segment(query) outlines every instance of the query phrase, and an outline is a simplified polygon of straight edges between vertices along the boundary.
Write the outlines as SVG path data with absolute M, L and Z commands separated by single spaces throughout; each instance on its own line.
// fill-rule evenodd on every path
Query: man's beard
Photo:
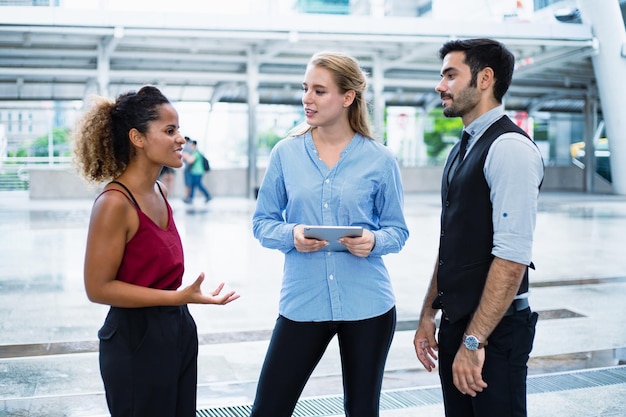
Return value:
M 450 118 L 455 117 L 462 117 L 469 111 L 475 107 L 480 101 L 480 96 L 476 89 L 468 86 L 453 97 L 452 95 L 448 95 L 442 96 L 442 99 L 448 97 L 450 105 L 443 108 L 443 115 Z
M 453 104 L 452 106 L 446 107 L 443 110 L 444 117 L 445 116 L 449 118 L 457 117 L 461 117 L 462 115 L 462 113 L 461 115 Z

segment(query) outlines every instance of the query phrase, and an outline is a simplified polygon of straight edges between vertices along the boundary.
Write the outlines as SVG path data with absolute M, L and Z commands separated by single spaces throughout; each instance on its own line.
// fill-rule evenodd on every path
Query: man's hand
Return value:
M 427 371 L 430 372 L 434 369 L 436 365 L 438 345 L 435 338 L 435 332 L 436 326 L 434 318 L 431 320 L 421 319 L 418 329 L 416 331 L 413 342 L 416 354 L 419 360 Z
M 487 383 L 482 378 L 482 370 L 485 359 L 485 348 L 481 348 L 475 351 L 471 351 L 462 344 L 455 357 L 452 368 L 453 380 L 454 384 L 461 393 L 475 397 L 480 392 L 487 387 Z

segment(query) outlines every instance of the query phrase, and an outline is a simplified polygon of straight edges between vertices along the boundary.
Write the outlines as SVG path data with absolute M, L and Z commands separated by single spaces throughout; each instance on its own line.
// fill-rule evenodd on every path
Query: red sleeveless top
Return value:
M 154 223 L 147 215 L 143 213 L 129 190 L 130 198 L 120 190 L 110 189 L 102 192 L 98 197 L 106 192 L 115 191 L 122 193 L 135 205 L 139 219 L 139 227 L 134 236 L 127 242 L 122 260 L 116 278 L 121 281 L 145 287 L 168 290 L 175 290 L 181 286 L 184 269 L 184 257 L 182 243 L 173 219 L 171 207 L 162 193 L 168 212 L 168 223 L 165 229 Z

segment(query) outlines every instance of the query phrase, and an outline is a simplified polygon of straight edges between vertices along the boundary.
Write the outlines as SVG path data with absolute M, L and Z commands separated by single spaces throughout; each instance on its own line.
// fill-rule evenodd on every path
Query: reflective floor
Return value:
M 29 200 L 27 193 L 0 193 L 0 408 L 0 416 L 107 416 L 98 366 L 96 334 L 108 307 L 90 303 L 83 292 L 82 269 L 86 232 L 92 200 Z M 532 377 L 614 367 L 626 360 L 626 257 L 623 252 L 626 232 L 626 197 L 567 193 L 542 193 L 533 258 L 538 270 L 531 272 L 531 306 L 540 313 L 535 346 L 529 366 Z M 191 282 L 202 270 L 208 275 L 203 288 L 208 291 L 223 281 L 241 294 L 241 299 L 227 306 L 190 306 L 200 332 L 198 410 L 250 405 L 276 313 L 282 266 L 282 254 L 262 248 L 252 236 L 250 220 L 255 201 L 245 199 L 216 197 L 208 204 L 185 205 L 179 200 L 172 201 L 176 221 L 185 247 L 186 269 L 185 282 Z M 386 368 L 384 391 L 389 392 L 438 386 L 437 375 L 422 371 L 410 344 L 437 251 L 439 202 L 437 194 L 409 194 L 406 199 L 406 213 L 411 235 L 403 252 L 385 257 L 397 294 L 398 326 Z M 595 387 L 537 391 L 529 395 L 529 416 L 626 416 L 626 380 Z M 303 399 L 341 396 L 340 362 L 336 343 L 332 343 L 303 393 Z M 443 416 L 442 404 L 438 402 L 425 406 L 400 406 L 380 412 L 382 416 Z

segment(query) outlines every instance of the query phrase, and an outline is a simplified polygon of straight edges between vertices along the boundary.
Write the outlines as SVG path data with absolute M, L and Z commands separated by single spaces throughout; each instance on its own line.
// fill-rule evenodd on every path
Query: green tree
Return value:
M 260 149 L 265 148 L 269 152 L 283 137 L 276 133 L 274 129 L 268 129 L 264 131 L 258 133 L 258 145 Z
M 443 115 L 443 109 L 435 109 L 430 112 L 429 115 L 433 120 L 433 130 L 424 133 L 424 139 L 427 149 L 427 153 L 430 158 L 438 158 L 443 151 L 450 145 L 443 139 L 447 136 L 453 136 L 460 137 L 463 127 L 461 118 L 449 118 Z
M 65 128 L 53 128 L 52 132 L 53 150 L 54 156 L 68 156 L 71 154 L 69 129 Z M 29 154 L 32 156 L 48 156 L 48 133 L 35 139 L 31 145 Z

